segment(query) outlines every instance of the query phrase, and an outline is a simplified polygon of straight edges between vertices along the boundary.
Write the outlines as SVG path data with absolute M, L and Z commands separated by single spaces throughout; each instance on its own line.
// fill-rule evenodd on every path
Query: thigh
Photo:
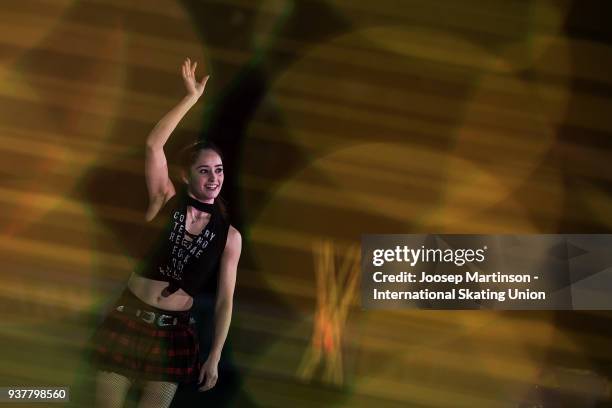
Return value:
M 119 408 L 123 406 L 125 397 L 131 385 L 131 380 L 123 375 L 117 373 L 105 371 L 98 371 L 96 375 L 96 408 Z
M 154 408 L 165 408 L 169 407 L 173 399 L 178 386 L 178 384 L 176 383 L 161 381 L 145 381 L 143 387 L 142 395 L 138 407 L 141 408 L 149 407 Z

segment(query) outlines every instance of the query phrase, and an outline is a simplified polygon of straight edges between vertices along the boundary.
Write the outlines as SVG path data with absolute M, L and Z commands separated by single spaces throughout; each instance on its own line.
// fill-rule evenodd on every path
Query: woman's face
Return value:
M 219 193 L 221 189 L 224 179 L 223 166 L 221 158 L 214 150 L 207 149 L 200 151 L 193 164 L 191 165 L 189 177 L 187 181 L 189 191 L 193 196 L 201 201 L 212 203 Z

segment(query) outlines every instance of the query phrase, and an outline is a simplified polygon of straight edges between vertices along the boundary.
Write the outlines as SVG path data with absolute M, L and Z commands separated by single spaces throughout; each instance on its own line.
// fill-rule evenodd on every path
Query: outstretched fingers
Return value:
M 182 66 L 183 76 L 187 78 L 189 78 L 193 77 L 194 73 L 194 68 L 193 70 L 191 62 L 189 58 L 186 58 Z
M 182 76 L 186 78 L 188 77 L 187 68 L 187 60 L 185 60 L 182 65 L 181 67 L 182 71 Z
M 207 81 L 210 75 L 205 76 L 201 81 L 196 81 L 196 71 L 198 63 L 195 61 L 192 62 L 190 58 L 186 57 L 181 67 L 182 71 L 182 76 L 188 92 L 190 94 L 201 96 L 204 90 Z

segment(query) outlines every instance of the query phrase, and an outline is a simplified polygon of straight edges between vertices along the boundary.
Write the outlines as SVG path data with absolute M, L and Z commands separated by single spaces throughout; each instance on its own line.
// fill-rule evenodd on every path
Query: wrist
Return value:
M 187 103 L 192 106 L 193 105 L 198 101 L 200 95 L 189 93 L 184 96 L 183 101 Z
M 211 350 L 208 357 L 208 360 L 210 360 L 216 364 L 220 361 L 221 353 L 221 351 L 213 350 Z

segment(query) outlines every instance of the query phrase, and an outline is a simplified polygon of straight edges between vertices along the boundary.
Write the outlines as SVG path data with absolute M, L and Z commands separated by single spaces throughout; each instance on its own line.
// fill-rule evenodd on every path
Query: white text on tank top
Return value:
M 184 267 L 192 258 L 199 259 L 204 251 L 215 237 L 215 233 L 209 230 L 212 219 L 212 215 L 204 231 L 198 235 L 194 242 L 185 238 L 185 226 L 184 228 L 185 215 L 178 210 L 173 213 L 174 222 L 172 231 L 170 232 L 169 239 L 173 246 L 170 253 L 171 258 L 167 265 L 163 266 L 159 266 L 159 270 L 162 275 L 178 280 L 182 280 Z

